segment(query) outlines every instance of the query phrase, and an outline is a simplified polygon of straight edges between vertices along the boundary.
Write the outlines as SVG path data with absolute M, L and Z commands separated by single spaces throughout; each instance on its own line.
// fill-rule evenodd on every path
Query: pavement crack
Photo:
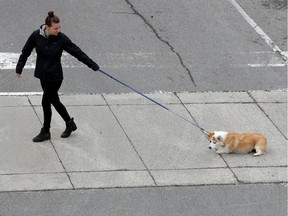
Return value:
M 181 57 L 180 53 L 176 51 L 174 47 L 170 44 L 170 42 L 162 38 L 157 31 L 149 21 L 141 14 L 136 10 L 134 6 L 129 0 L 125 0 L 125 1 L 130 7 L 134 13 L 136 15 L 140 17 L 144 22 L 152 31 L 160 41 L 166 44 L 175 55 L 176 55 L 179 60 L 181 65 L 188 74 L 192 83 L 196 88 L 196 84 L 194 79 L 190 70 L 185 64 L 182 57 Z

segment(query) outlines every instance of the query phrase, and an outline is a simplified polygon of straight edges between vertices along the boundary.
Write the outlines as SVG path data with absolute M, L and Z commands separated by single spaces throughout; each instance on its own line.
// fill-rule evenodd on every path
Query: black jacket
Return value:
M 37 57 L 36 62 L 36 66 L 34 76 L 37 78 L 48 81 L 56 81 L 63 80 L 63 72 L 61 64 L 61 58 L 63 50 L 75 57 L 82 62 L 95 71 L 99 69 L 99 66 L 91 59 L 76 45 L 64 34 L 60 32 L 57 36 L 51 36 L 47 37 L 43 36 L 43 30 L 41 33 L 41 29 L 34 31 L 28 39 L 23 49 L 18 61 L 16 68 L 16 73 L 21 73 L 26 63 L 27 59 L 30 55 L 33 49 L 36 48 Z

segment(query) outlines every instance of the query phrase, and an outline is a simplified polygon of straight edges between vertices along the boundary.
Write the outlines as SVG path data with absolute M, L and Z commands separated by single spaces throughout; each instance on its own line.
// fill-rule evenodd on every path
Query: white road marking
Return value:
M 155 69 L 175 67 L 175 61 L 173 61 L 174 57 L 169 54 L 165 54 L 171 61 L 167 62 L 167 58 L 163 58 L 163 53 L 158 53 L 154 52 L 150 53 L 137 52 L 139 53 L 103 53 L 99 54 L 96 58 L 101 67 L 116 68 L 126 68 L 130 67 L 141 68 L 151 68 Z M 246 66 L 251 67 L 282 67 L 287 66 L 288 62 L 283 60 L 280 56 L 271 51 L 261 51 L 259 52 L 238 53 L 240 57 L 243 62 L 240 67 Z M 0 52 L 0 70 L 15 70 L 20 54 L 21 53 L 5 52 Z M 87 67 L 72 56 L 65 52 L 64 52 L 61 60 L 63 68 L 76 68 Z M 29 58 L 28 58 L 24 69 L 34 69 L 36 60 L 36 54 L 34 51 Z M 247 63 L 247 56 L 249 56 L 249 60 Z M 287 52 L 281 52 L 286 55 L 287 55 Z M 193 67 L 193 65 L 188 65 L 189 67 Z
M 247 63 L 248 67 L 283 67 L 287 66 L 288 62 L 283 60 L 284 59 L 277 55 L 272 51 L 264 51 L 260 52 L 256 52 L 248 53 L 244 53 L 244 55 L 248 57 L 250 62 L 251 61 L 254 63 Z
M 230 2 L 238 11 L 243 17 L 250 25 L 265 41 L 270 48 L 275 52 L 278 52 L 287 62 L 288 55 L 287 57 L 287 52 L 282 52 L 281 50 L 271 39 L 257 24 L 244 10 L 236 1 L 237 0 L 229 0 Z
M 150 68 L 162 68 L 167 66 L 166 58 L 162 59 L 163 53 L 147 53 L 139 52 L 137 53 L 126 53 L 128 54 L 120 53 L 102 53 L 97 56 L 97 63 L 101 63 L 101 67 L 123 68 L 127 67 Z M 20 54 L 21 53 L 4 52 L 0 52 L 0 70 L 15 70 Z M 69 68 L 88 67 L 77 60 L 77 59 L 65 52 L 62 53 L 61 63 L 63 68 Z M 36 59 L 37 55 L 34 51 L 28 58 L 24 69 L 34 69 L 35 67 Z M 173 64 L 173 58 L 171 54 L 171 64 Z
M 21 53 L 5 52 L 0 52 L 0 70 L 9 69 L 13 69 L 15 70 L 20 54 Z M 24 68 L 27 69 L 34 69 L 37 55 L 34 51 L 29 57 Z M 67 67 L 76 67 L 74 66 L 69 66 L 69 62 L 73 61 L 72 57 L 70 57 L 68 53 L 63 53 L 63 58 L 62 65 L 64 68 Z
M 248 64 L 249 67 L 283 67 L 287 65 L 283 64 L 266 64 L 262 63 L 264 64 Z
M 43 95 L 43 92 L 0 92 L 0 96 L 39 96 Z M 174 93 L 168 91 L 164 92 L 159 90 L 157 91 L 144 93 L 147 94 L 169 94 Z M 220 91 L 195 91 L 197 92 L 192 92 L 194 93 L 224 93 Z M 286 89 L 282 89 L 268 90 L 268 92 L 286 92 L 288 91 L 287 87 Z M 267 92 L 267 90 L 250 90 L 246 92 Z M 121 93 L 118 95 L 124 95 L 135 94 L 137 93 L 131 92 L 129 93 Z M 76 93 L 72 95 L 79 95 L 79 96 L 83 95 L 87 95 L 87 93 Z M 72 94 L 59 93 L 59 95 L 70 95 Z M 186 92 L 184 91 L 180 93 L 185 93 L 190 94 L 191 92 Z M 108 93 L 108 95 L 111 94 L 111 95 L 115 95 L 115 93 Z M 95 95 L 99 95 L 102 93 L 95 93 Z M 233 93 L 234 92 L 235 94 L 235 91 L 229 91 Z
M 43 92 L 0 92 L 0 96 L 32 96 L 43 95 Z

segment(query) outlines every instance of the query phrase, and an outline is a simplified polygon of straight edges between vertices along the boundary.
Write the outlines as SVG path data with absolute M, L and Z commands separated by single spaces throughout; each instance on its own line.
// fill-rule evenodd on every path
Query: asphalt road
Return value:
M 283 59 L 272 50 L 261 36 L 253 29 L 229 0 L 208 1 L 198 0 L 163 1 L 117 0 L 88 0 L 44 1 L 28 0 L 24 1 L 10 0 L 0 0 L 0 21 L 1 25 L 0 38 L 0 53 L 19 53 L 29 35 L 43 23 L 48 11 L 53 10 L 60 17 L 63 31 L 106 71 L 143 92 L 166 91 L 172 92 L 191 91 L 227 91 L 287 89 L 287 66 L 283 65 Z M 56 191 L 0 193 L 0 216 L 25 215 L 97 215 L 144 215 L 286 215 L 287 188 L 282 185 L 261 185 L 229 186 L 115 189 L 69 191 Z M 241 6 L 282 51 L 287 53 L 287 2 L 279 0 L 236 0 Z M 117 93 L 130 91 L 107 77 L 92 71 L 68 56 L 65 62 L 65 80 L 61 89 L 62 93 Z M 39 81 L 33 77 L 33 69 L 26 69 L 21 79 L 16 79 L 14 69 L 5 69 L 7 62 L 0 62 L 0 92 L 41 92 Z
M 53 10 L 61 18 L 62 30 L 107 72 L 143 92 L 166 91 L 174 92 L 189 91 L 228 91 L 286 89 L 287 85 L 286 73 L 287 67 L 283 66 L 283 61 L 267 44 L 263 38 L 253 29 L 229 0 L 209 1 L 192 0 L 170 1 L 109 0 L 105 1 L 97 1 L 85 0 L 80 3 L 76 0 L 62 1 L 42 1 L 28 0 L 21 3 L 15 0 L 7 1 L 1 0 L 1 16 L 0 48 L 1 52 L 20 53 L 23 46 L 29 35 L 43 23 L 48 10 Z M 287 52 L 287 16 L 283 1 L 277 0 L 237 0 L 239 4 L 282 51 Z M 104 76 L 91 70 L 71 57 L 64 62 L 65 70 L 65 81 L 60 91 L 66 93 L 117 93 L 130 91 Z M 33 69 L 25 70 L 21 80 L 15 79 L 14 69 L 4 69 L 5 61 L 0 68 L 0 92 L 20 92 L 41 91 L 39 81 L 33 77 Z
M 206 216 L 210 215 L 217 216 L 221 216 L 225 215 L 230 216 L 261 216 L 265 215 L 274 216 L 286 216 L 287 210 L 286 200 L 281 198 L 286 196 L 285 186 L 281 185 L 243 185 L 241 186 L 207 186 L 171 188 L 167 187 L 159 188 L 136 188 L 96 190 L 62 191 L 33 192 L 0 194 L 0 204 L 6 207 L 0 209 L 0 216 L 8 216 L 28 215 L 26 216 L 53 215 L 69 216 L 74 215 L 89 216 L 93 215 L 102 216 L 112 215 L 123 216 L 186 216 L 197 215 Z

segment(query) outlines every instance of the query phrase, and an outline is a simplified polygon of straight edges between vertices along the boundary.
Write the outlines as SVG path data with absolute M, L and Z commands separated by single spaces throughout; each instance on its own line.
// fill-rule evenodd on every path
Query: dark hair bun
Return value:
M 49 17 L 54 17 L 54 11 L 49 11 L 48 14 Z
M 49 10 L 48 15 L 45 20 L 45 24 L 49 26 L 50 27 L 51 27 L 53 23 L 60 23 L 60 19 L 54 14 L 54 11 L 50 11 Z

